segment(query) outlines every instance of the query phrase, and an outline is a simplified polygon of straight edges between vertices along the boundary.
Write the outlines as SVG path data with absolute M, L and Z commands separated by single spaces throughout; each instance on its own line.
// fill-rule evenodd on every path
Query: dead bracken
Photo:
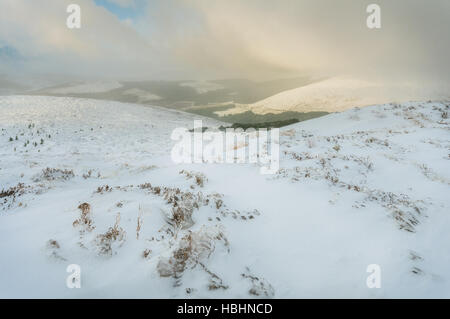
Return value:
M 172 253 L 169 257 L 161 258 L 157 266 L 157 269 L 161 277 L 172 277 L 176 279 L 180 278 L 188 265 L 195 267 L 200 262 L 209 258 L 216 246 L 216 242 L 222 242 L 228 250 L 229 244 L 225 236 L 221 227 L 217 226 L 207 227 L 203 226 L 196 232 L 190 232 L 180 239 Z
M 12 207 L 16 200 L 16 198 L 21 196 L 25 194 L 28 187 L 26 186 L 22 183 L 19 183 L 15 186 L 11 187 L 7 189 L 2 189 L 0 193 L 0 205 L 3 206 L 3 209 L 8 209 Z M 21 206 L 21 203 L 19 203 L 19 206 Z
M 35 181 L 42 179 L 49 181 L 60 180 L 67 180 L 72 178 L 75 176 L 73 170 L 64 169 L 52 168 L 46 167 L 48 168 L 43 169 L 40 178 L 35 179 Z
M 83 233 L 86 231 L 90 232 L 91 231 L 96 227 L 94 225 L 93 227 L 93 222 L 91 212 L 91 207 L 89 203 L 83 203 L 78 206 L 78 207 L 81 211 L 80 217 L 73 222 L 73 227 L 78 227 L 80 228 L 80 232 Z
M 96 237 L 96 241 L 98 249 L 99 255 L 111 256 L 113 253 L 113 244 L 118 243 L 119 248 L 124 242 L 126 237 L 126 233 L 123 228 L 119 226 L 120 218 L 120 213 L 117 213 L 116 220 L 114 226 L 109 228 L 104 234 L 101 234 Z
M 275 293 L 275 291 L 271 284 L 266 280 L 253 275 L 248 267 L 246 267 L 246 271 L 240 275 L 242 276 L 242 277 L 250 280 L 252 285 L 248 292 L 252 295 L 257 296 L 262 296 L 266 298 L 270 298 L 274 297 Z
M 67 259 L 61 256 L 60 251 L 60 247 L 59 243 L 55 240 L 54 239 L 50 239 L 49 241 L 48 239 L 46 246 L 48 253 L 48 257 L 54 260 L 62 261 L 66 261 Z
M 186 178 L 187 179 L 193 179 L 195 180 L 195 184 L 199 186 L 199 187 L 203 187 L 205 182 L 207 181 L 207 179 L 205 175 L 203 173 L 190 171 L 182 170 L 179 173 L 179 174 L 183 174 Z

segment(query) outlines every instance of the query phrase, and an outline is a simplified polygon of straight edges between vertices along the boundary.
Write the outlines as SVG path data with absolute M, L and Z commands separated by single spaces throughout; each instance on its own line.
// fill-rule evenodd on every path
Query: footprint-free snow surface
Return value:
M 10 96 L 0 99 L 0 297 L 86 298 L 105 297 L 186 298 L 285 298 L 322 297 L 341 298 L 450 297 L 450 159 L 449 102 L 389 104 L 357 108 L 289 126 L 280 130 L 280 168 L 276 174 L 262 176 L 256 164 L 175 164 L 171 159 L 171 132 L 178 127 L 193 127 L 194 115 L 159 108 L 113 102 L 71 98 Z M 68 289 L 66 282 L 71 273 L 66 270 L 70 264 L 80 265 L 81 288 Z M 379 265 L 380 288 L 369 288 L 367 282 L 372 264 Z M 216 127 L 222 123 L 203 118 L 203 126 Z

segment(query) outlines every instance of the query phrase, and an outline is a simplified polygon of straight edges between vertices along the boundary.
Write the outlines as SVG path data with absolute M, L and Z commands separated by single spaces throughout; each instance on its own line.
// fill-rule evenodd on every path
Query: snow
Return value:
M 276 114 L 288 111 L 303 112 L 321 111 L 328 112 L 337 112 L 346 110 L 357 106 L 361 107 L 370 105 L 381 104 L 392 102 L 420 101 L 421 100 L 450 98 L 448 91 L 448 87 L 440 85 L 431 88 L 422 84 L 406 83 L 395 83 L 370 81 L 347 76 L 340 76 L 331 78 L 290 90 L 284 91 L 252 104 L 236 104 L 236 107 L 225 111 L 215 112 L 220 116 L 242 113 L 242 112 L 251 111 L 256 114 L 263 114 L 272 113 Z
M 154 101 L 159 100 L 162 98 L 161 97 L 155 94 L 153 94 L 144 90 L 133 88 L 134 89 L 130 89 L 123 91 L 123 94 L 128 95 L 133 95 L 137 97 L 138 97 L 139 103 L 145 102 L 148 101 Z
M 189 82 L 184 82 L 180 84 L 180 86 L 191 87 L 195 89 L 198 94 L 203 94 L 212 91 L 214 91 L 225 88 L 223 86 L 217 83 L 205 81 L 187 81 Z
M 66 87 L 56 88 L 48 90 L 48 93 L 57 94 L 72 94 L 93 93 L 97 93 L 106 92 L 122 87 L 122 84 L 116 81 L 91 81 L 89 82 L 85 82 Z
M 257 164 L 174 164 L 170 157 L 170 151 L 175 142 L 169 137 L 175 127 L 193 127 L 194 118 L 201 118 L 205 127 L 220 126 L 220 122 L 181 112 L 157 107 L 77 98 L 22 96 L 0 97 L 0 191 L 23 184 L 15 194 L 0 197 L 0 297 L 80 298 L 117 297 L 172 298 L 252 298 L 256 297 L 293 298 L 385 298 L 450 298 L 450 218 L 449 121 L 447 117 L 450 102 L 413 102 L 386 104 L 357 108 L 288 126 L 280 130 L 280 170 L 275 175 L 261 175 Z M 170 212 L 174 202 L 187 211 L 190 204 L 196 202 L 200 207 L 192 209 L 192 224 L 185 219 L 182 227 L 174 227 Z M 66 285 L 68 264 L 78 264 L 81 268 L 81 289 L 69 289 Z M 381 288 L 368 289 L 366 267 L 377 263 L 381 268 Z M 92 228 L 74 221 L 82 218 L 82 203 L 89 203 Z M 107 236 L 114 231 L 119 234 L 108 245 Z M 174 274 L 169 261 L 181 267 Z

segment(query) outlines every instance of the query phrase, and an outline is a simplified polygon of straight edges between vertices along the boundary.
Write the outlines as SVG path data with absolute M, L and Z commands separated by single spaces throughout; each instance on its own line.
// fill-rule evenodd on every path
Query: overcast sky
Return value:
M 191 79 L 240 78 L 265 79 L 303 74 L 324 75 L 345 74 L 401 79 L 450 80 L 450 0 L 384 0 L 380 1 L 352 0 L 214 0 L 4 0 L 0 0 L 0 47 L 14 47 L 23 58 L 22 72 L 76 74 L 105 78 L 130 79 Z M 368 29 L 366 25 L 366 6 L 375 2 L 381 6 L 381 29 Z M 81 29 L 68 29 L 66 8 L 71 2 L 81 6 Z

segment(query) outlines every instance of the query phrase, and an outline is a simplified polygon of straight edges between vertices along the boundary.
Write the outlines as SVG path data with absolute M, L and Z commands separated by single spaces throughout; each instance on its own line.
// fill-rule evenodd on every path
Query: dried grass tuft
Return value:
M 99 255 L 111 256 L 113 253 L 113 244 L 117 242 L 120 248 L 123 244 L 126 237 L 126 233 L 122 227 L 119 227 L 120 219 L 120 213 L 117 213 L 116 220 L 114 226 L 109 228 L 107 232 L 103 234 L 98 235 L 96 239 Z
M 73 222 L 73 227 L 79 227 L 81 228 L 80 232 L 84 233 L 86 231 L 90 232 L 91 231 L 96 227 L 92 225 L 94 224 L 93 223 L 91 211 L 91 207 L 89 203 L 83 203 L 78 206 L 78 207 L 81 211 L 80 217 Z
M 195 232 L 190 232 L 181 239 L 172 253 L 172 255 L 167 258 L 161 258 L 157 266 L 157 269 L 161 277 L 172 277 L 177 279 L 180 278 L 185 270 L 189 265 L 194 267 L 199 263 L 209 258 L 215 249 L 216 242 L 220 241 L 228 248 L 229 244 L 222 230 L 219 226 L 208 227 L 204 226 Z

